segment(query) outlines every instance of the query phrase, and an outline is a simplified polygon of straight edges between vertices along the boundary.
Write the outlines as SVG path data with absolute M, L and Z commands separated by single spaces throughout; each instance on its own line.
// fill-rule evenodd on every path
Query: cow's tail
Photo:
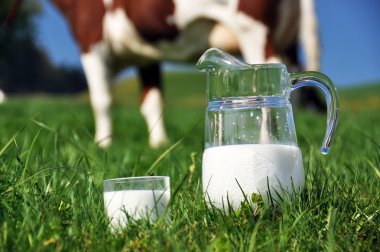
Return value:
M 301 39 L 303 46 L 306 59 L 306 69 L 309 70 L 320 71 L 320 45 L 316 12 L 314 4 L 314 0 L 300 0 L 301 8 L 301 14 L 300 33 Z

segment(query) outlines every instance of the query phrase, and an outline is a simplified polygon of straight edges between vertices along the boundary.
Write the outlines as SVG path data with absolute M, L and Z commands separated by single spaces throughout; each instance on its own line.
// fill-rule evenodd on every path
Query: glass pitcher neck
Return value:
M 285 65 L 281 64 L 262 64 L 258 65 L 250 65 L 250 67 L 246 67 L 239 69 L 219 69 L 211 71 L 208 71 L 207 86 L 207 100 L 212 101 L 224 99 L 230 97 L 259 97 L 282 96 L 288 98 L 291 91 L 288 72 Z
M 290 85 L 289 76 L 285 64 L 248 64 L 238 59 L 231 55 L 216 48 L 211 48 L 205 52 L 199 60 L 196 66 L 197 70 L 208 72 L 207 100 L 212 101 L 219 100 L 230 97 L 241 97 L 272 96 L 283 96 L 288 97 L 290 92 Z

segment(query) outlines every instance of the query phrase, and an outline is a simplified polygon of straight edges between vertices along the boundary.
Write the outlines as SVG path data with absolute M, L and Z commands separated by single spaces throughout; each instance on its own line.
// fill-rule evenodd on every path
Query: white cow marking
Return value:
M 4 92 L 1 90 L 0 91 L 0 104 L 4 102 L 6 100 L 6 96 Z
M 95 135 L 95 141 L 102 147 L 106 147 L 111 144 L 112 128 L 110 113 L 110 108 L 112 99 L 110 93 L 108 85 L 109 81 L 108 74 L 108 70 L 106 65 L 107 59 L 107 49 L 104 43 L 99 43 L 91 47 L 90 52 L 81 54 L 81 60 L 88 84 L 90 97 L 95 119 L 95 126 L 96 130 Z
M 104 36 L 106 40 L 109 44 L 114 52 L 124 55 L 128 55 L 128 53 L 133 53 L 139 55 L 156 59 L 160 58 L 159 52 L 152 46 L 144 41 L 138 34 L 130 20 L 127 17 L 125 12 L 121 9 L 117 9 L 113 11 L 107 11 L 103 22 L 104 24 Z
M 161 93 L 158 88 L 151 88 L 146 95 L 140 109 L 147 123 L 149 134 L 149 142 L 151 147 L 156 148 L 163 145 L 167 142 L 167 138 L 163 120 L 163 103 Z
M 312 0 L 301 0 L 301 25 L 300 29 L 301 39 L 303 42 L 306 59 L 306 69 L 310 70 L 319 71 L 320 67 L 319 62 L 320 62 L 319 58 L 320 58 L 319 52 L 318 29 L 317 19 L 315 14 L 314 1 Z
M 103 0 L 104 6 L 107 8 L 111 8 L 113 4 L 113 0 Z

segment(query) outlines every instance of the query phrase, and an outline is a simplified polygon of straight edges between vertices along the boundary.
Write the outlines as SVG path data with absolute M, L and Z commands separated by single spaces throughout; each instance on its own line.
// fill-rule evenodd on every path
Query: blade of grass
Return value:
M 4 195 L 10 192 L 22 184 L 27 182 L 33 179 L 38 178 L 41 174 L 45 174 L 40 177 L 49 175 L 52 173 L 47 173 L 47 171 L 57 172 L 64 176 L 68 179 L 70 179 L 65 172 L 60 171 L 56 168 L 45 168 L 41 170 L 32 175 L 25 179 L 19 181 L 13 185 L 12 185 L 5 190 L 0 193 L 0 195 Z
M 26 125 L 23 127 L 14 134 L 11 138 L 0 151 L 0 157 L 2 156 L 6 149 L 7 150 L 8 148 L 11 144 L 16 138 L 20 133 L 22 131 L 26 128 Z
M 30 159 L 32 151 L 37 140 L 41 131 L 41 129 L 39 129 L 32 142 L 28 152 L 24 167 L 22 173 L 21 178 L 22 180 L 25 176 L 27 170 L 29 166 Z
M 250 239 L 248 251 L 255 251 L 256 244 L 258 231 L 259 228 L 264 215 L 264 212 L 261 212 L 260 216 L 259 214 L 259 219 L 256 221 L 255 226 Z
M 367 161 L 369 164 L 373 169 L 378 178 L 380 179 L 380 170 L 377 168 L 376 167 L 371 161 L 367 159 Z
M 155 160 L 146 173 L 148 175 L 152 173 L 152 172 L 157 166 L 161 161 L 163 159 L 173 150 L 191 133 L 200 122 L 199 120 L 198 122 L 194 124 L 194 126 L 190 129 L 188 133 L 187 133 L 179 140 L 171 146 L 168 148 Z
M 78 144 L 78 143 L 74 141 L 70 138 L 62 135 L 63 134 L 60 134 L 54 129 L 41 122 L 34 119 L 31 119 L 31 121 L 42 128 L 47 130 L 57 135 L 69 143 L 74 147 L 81 151 L 83 153 L 89 158 L 97 164 L 97 166 L 101 167 L 102 163 L 101 165 L 100 159 L 93 155 L 87 150 L 83 147 Z
M 157 166 L 161 161 L 162 160 L 173 150 L 182 142 L 185 137 L 183 137 L 171 146 L 164 151 L 155 161 L 150 167 L 146 173 L 148 175 L 152 174 L 152 173 Z
M 187 172 L 178 185 L 174 190 L 171 196 L 166 208 L 165 208 L 164 212 L 161 216 L 157 222 L 158 227 L 160 225 L 161 225 L 164 220 L 164 219 L 168 212 L 170 207 L 173 206 L 173 201 L 177 194 L 184 184 L 189 175 L 189 172 Z

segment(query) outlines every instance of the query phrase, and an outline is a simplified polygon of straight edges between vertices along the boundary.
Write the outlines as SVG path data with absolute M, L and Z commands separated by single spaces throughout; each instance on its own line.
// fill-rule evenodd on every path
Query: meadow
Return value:
M 87 95 L 83 94 L 73 97 L 52 97 L 41 95 L 13 97 L 0 106 L 0 251 L 232 251 L 376 251 L 380 247 L 380 85 L 339 90 L 341 110 L 337 132 L 330 153 L 324 157 L 319 151 L 326 125 L 325 115 L 297 109 L 294 113 L 299 145 L 302 151 L 306 176 L 305 189 L 291 201 L 281 202 L 282 213 L 263 207 L 254 212 L 247 206 L 236 212 L 226 215 L 215 209 L 207 208 L 203 196 L 201 182 L 201 162 L 203 150 L 205 95 L 205 79 L 203 75 L 167 73 L 165 77 L 165 119 L 170 140 L 169 146 L 158 150 L 151 150 L 147 144 L 147 131 L 138 107 L 138 87 L 135 80 L 128 80 L 113 86 L 114 100 L 112 111 L 114 126 L 114 143 L 107 150 L 99 149 L 93 141 L 94 124 L 92 114 Z M 168 220 L 155 223 L 140 221 L 131 224 L 120 232 L 112 232 L 108 227 L 109 221 L 104 213 L 102 181 L 106 178 L 147 175 L 170 175 L 172 198 Z

